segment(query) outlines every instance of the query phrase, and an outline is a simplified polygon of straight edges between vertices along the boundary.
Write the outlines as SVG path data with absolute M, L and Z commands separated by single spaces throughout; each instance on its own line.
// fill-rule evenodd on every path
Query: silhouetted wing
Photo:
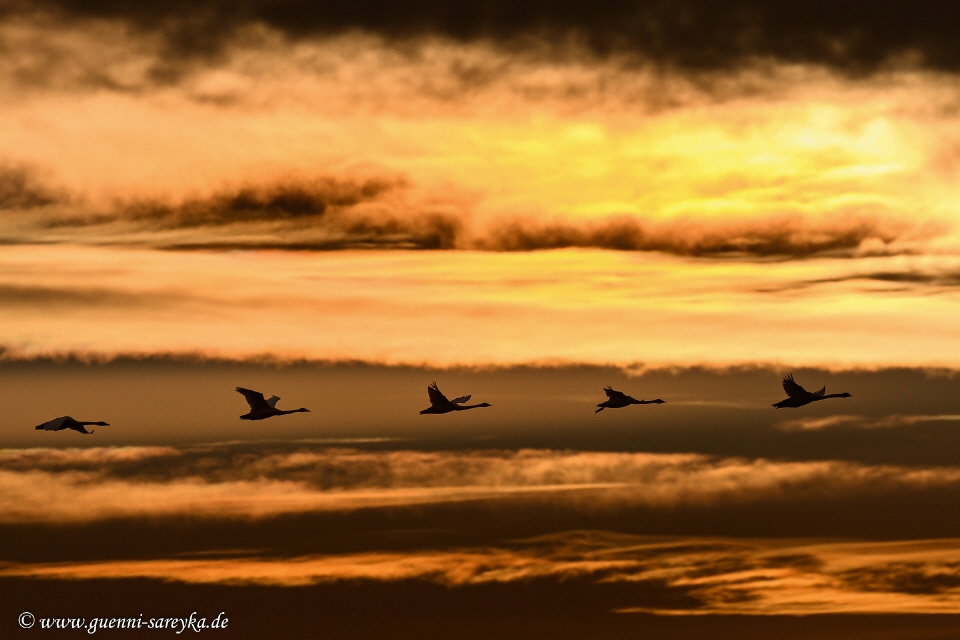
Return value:
M 277 403 L 278 402 L 280 398 L 277 396 L 272 396 L 272 397 L 266 400 L 266 402 L 270 407 L 275 408 Z
M 782 385 L 784 390 L 788 396 L 794 398 L 807 396 L 808 392 L 802 387 L 794 381 L 792 374 L 789 374 L 783 378 Z
M 471 395 L 465 395 L 467 396 L 462 396 L 455 399 L 450 402 L 454 404 L 459 404 L 463 403 L 467 401 L 471 398 Z
M 428 393 L 430 401 L 432 405 L 441 405 L 448 404 L 449 400 L 440 392 L 436 383 L 434 381 L 428 388 Z
M 251 411 L 266 410 L 270 409 L 271 407 L 264 398 L 262 393 L 240 387 L 236 387 L 236 391 L 242 394 L 250 407 Z
M 49 421 L 37 426 L 35 429 L 40 430 L 57 431 L 64 428 L 64 423 L 71 419 L 69 416 L 63 416 Z
M 609 399 L 627 399 L 627 396 L 623 393 L 619 391 L 614 390 L 609 385 L 603 389 Z
M 819 390 L 811 394 L 817 396 L 821 396 L 825 395 L 825 386 Z

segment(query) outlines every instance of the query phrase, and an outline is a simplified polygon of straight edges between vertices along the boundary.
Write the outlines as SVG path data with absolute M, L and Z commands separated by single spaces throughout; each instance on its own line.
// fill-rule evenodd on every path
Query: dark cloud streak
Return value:
M 169 292 L 158 293 L 126 292 L 105 288 L 71 288 L 0 284 L 0 304 L 5 308 L 37 307 L 52 309 L 74 309 L 78 307 L 116 307 L 126 309 L 132 308 L 155 307 L 159 304 L 171 304 L 183 301 L 188 295 Z
M 320 218 L 333 212 L 376 200 L 379 196 L 400 186 L 397 181 L 371 180 L 355 182 L 325 179 L 311 184 L 277 184 L 265 188 L 244 187 L 234 191 L 217 193 L 207 198 L 193 198 L 172 206 L 160 202 L 146 201 L 134 202 L 121 207 L 122 216 L 138 222 L 156 222 L 162 226 L 179 227 L 224 225 L 239 222 L 290 220 Z
M 922 563 L 891 563 L 881 567 L 870 567 L 847 571 L 840 574 L 841 579 L 846 583 L 864 591 L 896 592 L 909 594 L 932 595 L 939 594 L 960 588 L 960 577 L 956 563 L 929 566 Z
M 524 251 L 565 248 L 594 248 L 627 251 L 657 251 L 684 256 L 711 256 L 734 255 L 764 257 L 779 256 L 797 258 L 829 253 L 850 254 L 866 240 L 879 239 L 885 244 L 893 242 L 899 234 L 888 224 L 866 220 L 856 220 L 830 227 L 804 229 L 802 225 L 788 218 L 776 220 L 762 220 L 752 224 L 723 224 L 711 225 L 700 222 L 682 221 L 647 224 L 632 218 L 613 218 L 597 223 L 575 223 L 565 222 L 542 225 L 517 222 L 494 228 L 489 236 L 476 241 L 480 248 L 502 251 Z
M 825 285 L 861 282 L 877 282 L 890 284 L 892 290 L 901 291 L 916 287 L 924 287 L 928 289 L 948 289 L 960 286 L 960 273 L 956 272 L 938 270 L 925 273 L 918 270 L 906 270 L 902 272 L 890 271 L 860 272 L 841 277 L 814 279 L 795 282 L 774 287 L 767 287 L 756 290 L 762 293 L 781 293 L 799 290 Z
M 172 203 L 156 199 L 121 202 L 108 212 L 87 212 L 48 218 L 41 223 L 47 230 L 103 226 L 108 235 L 116 233 L 105 226 L 120 222 L 147 231 L 204 229 L 211 232 L 202 239 L 175 237 L 158 238 L 156 246 L 166 249 L 274 249 L 316 251 L 363 248 L 458 249 L 504 252 L 516 252 L 576 248 L 622 251 L 654 251 L 693 257 L 801 258 L 821 255 L 854 256 L 866 240 L 881 247 L 885 253 L 901 253 L 910 248 L 892 246 L 906 231 L 906 225 L 864 216 L 847 216 L 838 222 L 811 223 L 791 216 L 766 217 L 752 222 L 708 222 L 686 219 L 656 222 L 629 216 L 612 216 L 599 221 L 556 220 L 543 222 L 496 219 L 467 226 L 462 213 L 423 211 L 405 200 L 403 179 L 344 180 L 328 178 L 313 181 L 247 186 Z
M 36 172 L 27 167 L 14 165 L 7 165 L 0 163 L 0 210 L 31 209 L 61 203 L 67 201 L 67 195 L 45 184 L 37 177 Z
M 926 68 L 954 72 L 960 70 L 960 44 L 952 27 L 960 20 L 960 8 L 949 2 L 908 3 L 896 1 L 832 3 L 823 1 L 699 0 L 594 3 L 586 0 L 508 2 L 504 0 L 477 0 L 455 3 L 427 0 L 393 3 L 371 0 L 347 3 L 327 1 L 269 0 L 133 3 L 120 0 L 26 0 L 6 13 L 34 11 L 68 20 L 82 18 L 123 20 L 141 30 L 162 34 L 168 55 L 183 60 L 214 57 L 246 26 L 263 23 L 295 39 L 307 39 L 354 31 L 374 33 L 401 44 L 426 36 L 439 36 L 462 42 L 492 41 L 511 49 L 566 55 L 571 41 L 599 56 L 628 54 L 664 66 L 697 71 L 727 69 L 760 59 L 828 66 L 850 74 L 870 73 L 908 57 Z
M 158 249 L 204 249 L 219 250 L 264 248 L 309 251 L 323 251 L 363 248 L 454 249 L 462 224 L 452 216 L 427 212 L 411 211 L 399 195 L 406 183 L 400 179 L 349 180 L 322 178 L 308 182 L 291 182 L 242 187 L 173 203 L 157 199 L 143 199 L 117 203 L 109 211 L 81 212 L 47 218 L 40 223 L 46 229 L 68 230 L 78 228 L 128 224 L 139 230 L 158 232 L 199 229 L 213 232 L 201 239 L 174 238 L 156 241 Z M 107 235 L 118 233 L 114 227 Z

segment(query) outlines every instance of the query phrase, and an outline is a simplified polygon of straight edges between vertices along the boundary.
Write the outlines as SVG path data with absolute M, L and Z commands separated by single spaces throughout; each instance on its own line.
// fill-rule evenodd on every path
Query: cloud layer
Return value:
M 0 454 L 0 513 L 8 534 L 0 579 L 103 583 L 113 580 L 294 589 L 303 587 L 407 589 L 431 584 L 475 598 L 477 590 L 521 588 L 535 603 L 574 590 L 596 606 L 620 613 L 782 615 L 893 613 L 952 613 L 960 602 L 960 563 L 952 505 L 960 494 L 960 468 L 872 465 L 832 461 L 788 462 L 698 455 L 537 450 L 360 450 L 301 443 L 247 445 L 236 443 L 190 447 L 112 447 L 81 449 L 9 449 Z M 891 525 L 903 519 L 920 527 L 905 537 Z M 86 545 L 49 547 L 49 540 L 86 539 Z M 730 533 L 732 522 L 739 521 L 745 537 Z M 842 522 L 859 522 L 858 534 Z
M 489 364 L 572 363 L 661 366 L 730 365 L 753 363 L 838 367 L 928 366 L 953 368 L 958 354 L 951 317 L 955 306 L 950 277 L 960 270 L 955 256 L 865 256 L 861 258 L 763 262 L 735 260 L 725 263 L 659 254 L 582 250 L 532 252 L 414 251 L 195 252 L 116 248 L 32 245 L 8 247 L 0 258 L 0 293 L 17 312 L 0 316 L 7 356 L 26 358 L 72 353 L 82 357 L 107 358 L 125 354 L 201 354 L 207 357 L 331 360 L 443 366 Z M 351 214 L 322 214 L 321 233 L 303 241 L 355 247 L 374 240 L 352 228 Z M 451 240 L 448 225 L 437 229 L 398 227 L 394 248 L 410 248 L 408 243 Z M 265 248 L 278 241 L 267 224 L 257 222 L 238 234 L 228 247 Z M 213 239 L 192 226 L 169 231 L 170 245 L 207 246 Z M 900 339 L 905 325 L 915 332 L 909 342 Z
M 550 56 L 484 39 L 417 38 L 402 46 L 380 34 L 307 29 L 301 38 L 255 16 L 276 9 L 254 3 L 239 11 L 228 38 L 201 57 L 168 55 L 165 30 L 179 24 L 176 16 L 121 19 L 125 5 L 105 6 L 85 20 L 60 21 L 52 16 L 85 11 L 78 7 L 54 8 L 0 21 L 0 32 L 12 45 L 0 68 L 1 114 L 15 125 L 0 134 L 0 146 L 9 150 L 0 186 L 0 241 L 119 243 L 166 248 L 271 248 L 316 249 L 402 247 L 510 251 L 583 247 L 692 255 L 800 258 L 814 256 L 953 252 L 958 138 L 954 79 L 909 65 L 854 79 L 814 65 L 756 59 L 743 67 L 693 75 L 616 57 Z M 215 3 L 197 17 L 201 23 L 222 11 Z M 746 16 L 772 12 L 751 6 Z
M 519 583 L 532 590 L 552 582 L 585 581 L 596 591 L 619 585 L 632 587 L 634 606 L 619 606 L 619 613 L 782 615 L 841 613 L 953 613 L 960 602 L 960 558 L 956 552 L 957 540 L 919 540 L 887 543 L 675 538 L 653 538 L 598 531 L 572 531 L 510 542 L 507 546 L 399 553 L 379 552 L 283 558 L 252 556 L 65 563 L 0 564 L 0 576 L 53 580 L 93 580 L 144 578 L 169 582 L 292 587 L 336 583 L 424 581 L 438 583 L 450 589 Z M 648 590 L 660 597 L 643 597 Z M 660 600 L 655 606 L 643 600 Z
M 614 510 L 629 506 L 659 509 L 759 502 L 784 494 L 795 500 L 867 497 L 891 493 L 960 490 L 960 471 L 953 468 L 912 469 L 893 466 L 868 466 L 844 462 L 775 462 L 763 460 L 719 459 L 693 454 L 588 453 L 528 450 L 426 453 L 413 451 L 373 452 L 303 448 L 289 452 L 257 456 L 227 448 L 178 450 L 160 448 L 8 451 L 0 459 L 4 522 L 86 522 L 112 518 L 189 517 L 257 519 L 289 514 L 496 500 L 530 500 L 561 503 L 573 509 Z
M 72 214 L 58 208 L 55 214 L 38 220 L 37 238 L 73 240 L 85 237 L 103 242 L 141 244 L 167 249 L 264 248 L 320 251 L 361 248 L 453 249 L 504 252 L 584 248 L 624 251 L 653 251 L 682 256 L 792 259 L 823 255 L 851 257 L 875 254 L 911 253 L 913 244 L 927 235 L 909 223 L 852 214 L 839 220 L 811 220 L 799 215 L 737 221 L 709 221 L 693 217 L 671 221 L 658 221 L 623 215 L 591 220 L 559 219 L 507 219 L 472 223 L 461 214 L 423 208 L 405 195 L 403 180 L 373 179 L 346 181 L 330 178 L 322 180 L 247 186 L 172 203 L 160 199 L 119 202 L 105 208 L 74 207 Z M 26 172 L 21 170 L 18 194 L 10 193 L 10 208 L 32 208 L 58 202 L 38 185 L 26 190 Z M 895 280 L 899 274 L 887 274 L 886 280 Z
M 950 4 L 937 3 L 907 10 L 900 2 L 852 3 L 839 7 L 823 3 L 780 2 L 773 4 L 752 0 L 617 3 L 601 6 L 579 0 L 556 3 L 464 2 L 455 9 L 427 0 L 406 3 L 402 8 L 381 2 L 354 3 L 348 6 L 335 2 L 309 3 L 300 1 L 224 3 L 212 0 L 198 4 L 177 2 L 148 7 L 116 1 L 29 0 L 14 5 L 21 13 L 39 12 L 66 21 L 81 19 L 119 20 L 139 30 L 163 37 L 168 55 L 174 58 L 211 58 L 246 25 L 266 25 L 294 39 L 317 38 L 344 31 L 366 31 L 402 42 L 420 37 L 439 36 L 461 41 L 493 40 L 506 46 L 535 48 L 545 42 L 562 51 L 562 45 L 573 39 L 597 56 L 626 52 L 663 65 L 694 69 L 728 68 L 758 58 L 829 65 L 853 74 L 869 72 L 905 58 L 930 68 L 954 71 L 960 66 L 960 53 L 948 25 L 956 12 Z

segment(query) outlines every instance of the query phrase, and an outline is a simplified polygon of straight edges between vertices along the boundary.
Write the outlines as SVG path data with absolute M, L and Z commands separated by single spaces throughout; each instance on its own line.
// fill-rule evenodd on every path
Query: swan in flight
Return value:
M 35 427 L 36 430 L 59 431 L 68 429 L 76 431 L 83 434 L 93 434 L 94 430 L 87 431 L 84 427 L 89 425 L 102 426 L 109 426 L 109 424 L 103 421 L 89 422 L 84 422 L 78 421 L 69 416 L 64 416 L 49 421 Z
M 235 390 L 243 395 L 250 408 L 250 412 L 244 415 L 240 416 L 240 419 L 251 420 L 260 420 L 275 416 L 283 415 L 300 412 L 310 412 L 305 408 L 301 408 L 290 410 L 280 410 L 276 408 L 276 404 L 280 397 L 274 396 L 266 400 L 262 393 L 239 387 Z
M 611 386 L 606 386 L 604 389 L 608 399 L 601 403 L 597 404 L 598 409 L 594 413 L 598 413 L 605 408 L 621 408 L 635 404 L 661 404 L 665 402 L 661 399 L 656 399 L 648 401 L 644 400 L 638 400 L 619 391 L 614 390 Z
M 801 386 L 795 382 L 792 374 L 788 374 L 783 378 L 782 385 L 785 391 L 789 397 L 781 401 L 770 405 L 776 408 L 796 408 L 817 401 L 823 400 L 828 398 L 847 397 L 851 397 L 850 393 L 842 393 L 825 395 L 825 386 L 816 392 L 808 392 Z
M 487 403 L 468 405 L 462 404 L 470 399 L 470 395 L 459 397 L 451 401 L 446 398 L 440 391 L 435 381 L 428 388 L 428 393 L 431 404 L 429 408 L 420 411 L 420 415 L 427 414 L 441 414 L 456 411 L 460 411 L 475 408 L 492 406 Z

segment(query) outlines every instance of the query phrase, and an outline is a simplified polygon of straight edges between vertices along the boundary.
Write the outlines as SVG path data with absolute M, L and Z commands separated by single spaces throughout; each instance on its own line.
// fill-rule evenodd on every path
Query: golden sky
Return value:
M 526 253 L 387 251 L 282 252 L 278 251 L 172 252 L 130 247 L 109 248 L 69 245 L 26 245 L 6 248 L 0 255 L 0 296 L 7 310 L 0 318 L 8 357 L 32 357 L 71 353 L 87 357 L 165 353 L 186 353 L 227 358 L 327 359 L 438 366 L 543 363 L 575 363 L 659 366 L 727 366 L 745 363 L 842 368 L 898 366 L 953 367 L 960 353 L 956 322 L 958 261 L 953 256 L 886 256 L 862 258 L 812 258 L 800 261 L 704 260 L 658 254 L 572 249 Z
M 955 313 L 958 126 L 954 114 L 957 81 L 939 70 L 894 65 L 861 78 L 813 64 L 760 61 L 710 73 L 663 69 L 623 56 L 600 57 L 573 43 L 563 56 L 511 51 L 486 40 L 462 42 L 432 36 L 401 47 L 385 37 L 355 32 L 301 41 L 265 24 L 243 27 L 213 58 L 184 63 L 163 82 L 156 78 L 170 61 L 161 36 L 148 37 L 119 20 L 87 18 L 64 23 L 42 12 L 2 22 L 0 32 L 14 46 L 0 70 L 0 117 L 9 124 L 0 131 L 0 231 L 7 246 L 2 255 L 4 347 L 12 354 L 198 352 L 238 359 L 255 355 L 447 365 L 558 362 L 679 365 L 752 362 L 834 366 L 953 366 L 960 344 L 949 318 Z
M 550 593 L 577 593 L 605 616 L 675 615 L 950 614 L 960 605 L 955 504 L 960 485 L 956 370 L 960 361 L 960 54 L 953 6 L 739 0 L 656 2 L 277 2 L 0 1 L 0 381 L 0 521 L 10 532 L 0 569 L 17 608 L 39 581 L 70 593 L 72 583 L 161 584 L 163 591 L 244 586 L 229 598 L 275 589 L 384 589 L 382 601 L 439 588 L 426 601 L 500 592 L 502 601 L 552 603 Z M 237 384 L 284 397 L 281 406 L 312 411 L 238 428 L 244 405 Z M 799 410 L 773 411 L 781 377 L 792 371 L 806 387 L 853 394 Z M 452 416 L 419 416 L 432 380 L 493 407 Z M 606 384 L 665 404 L 592 413 Z M 91 435 L 35 431 L 32 425 L 72 412 L 78 419 L 110 421 Z

